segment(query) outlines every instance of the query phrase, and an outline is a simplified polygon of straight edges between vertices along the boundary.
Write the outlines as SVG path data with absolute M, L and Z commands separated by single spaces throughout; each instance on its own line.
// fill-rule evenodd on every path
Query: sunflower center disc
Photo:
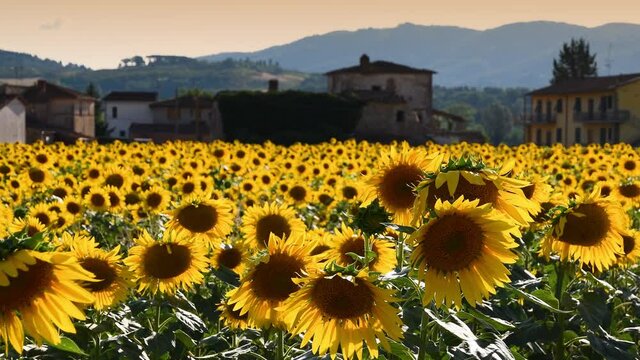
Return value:
M 387 171 L 382 178 L 380 186 L 380 196 L 382 201 L 391 207 L 397 209 L 406 209 L 412 207 L 416 196 L 413 191 L 413 186 L 418 184 L 422 177 L 422 171 L 417 167 L 413 165 L 398 165 Z
M 45 177 L 45 175 L 43 171 L 38 169 L 31 169 L 28 174 L 30 178 L 33 182 L 39 183 L 44 181 Z
M 623 235 L 623 250 L 625 255 L 627 255 L 632 252 L 635 247 L 635 238 L 632 237 L 627 235 Z
M 630 171 L 635 169 L 636 167 L 635 161 L 634 161 L 629 160 L 624 163 L 624 167 L 625 169 Z
M 97 292 L 107 288 L 116 281 L 117 275 L 116 270 L 112 268 L 108 262 L 102 259 L 92 258 L 87 258 L 80 261 L 82 268 L 94 274 L 95 278 L 101 281 L 96 282 L 87 282 L 83 284 L 83 286 L 93 292 Z
M 91 204 L 97 207 L 101 207 L 105 205 L 106 201 L 106 200 L 103 195 L 99 194 L 93 194 L 90 199 Z
M 348 186 L 346 186 L 342 188 L 342 191 L 343 197 L 350 200 L 356 197 L 357 195 L 357 191 L 354 187 Z
M 233 310 L 233 306 L 228 304 L 225 304 L 226 309 L 231 318 L 238 320 L 247 320 L 248 318 L 248 313 L 241 315 L 241 311 L 239 310 Z
M 38 213 L 33 216 L 40 221 L 43 225 L 47 226 L 50 224 L 51 220 L 47 214 L 43 213 Z
M 429 228 L 422 239 L 420 243 L 421 250 L 428 267 L 444 272 L 450 272 L 464 269 L 471 265 L 472 262 L 481 255 L 483 244 L 484 231 L 480 226 L 470 218 L 464 215 L 450 214 L 437 219 Z
M 610 227 L 610 222 L 604 209 L 596 204 L 582 204 L 574 210 L 585 216 L 576 216 L 569 213 L 562 235 L 559 239 L 560 241 L 574 245 L 589 246 L 597 244 L 604 239 Z
M 623 185 L 619 187 L 619 191 L 621 195 L 627 198 L 634 198 L 640 195 L 640 187 L 634 184 L 631 184 L 627 185 Z
M 291 229 L 287 220 L 283 216 L 276 214 L 270 214 L 261 218 L 257 221 L 256 230 L 256 235 L 258 240 L 266 246 L 268 243 L 270 234 L 272 233 L 279 237 L 287 238 L 291 233 Z
M 252 276 L 252 288 L 256 296 L 259 298 L 272 301 L 281 301 L 287 299 L 289 295 L 299 288 L 291 279 L 298 276 L 301 270 L 303 265 L 302 261 L 296 258 L 286 254 L 279 253 L 270 256 L 269 262 L 257 264 Z
M 322 253 L 330 249 L 330 247 L 326 245 L 319 245 L 315 247 L 314 247 L 310 253 L 310 256 L 314 256 Z
M 303 187 L 299 186 L 295 186 L 290 189 L 289 194 L 293 199 L 297 201 L 301 201 L 305 199 L 306 195 L 306 191 Z
M 218 263 L 230 269 L 233 269 L 238 266 L 241 262 L 242 258 L 241 254 L 239 250 L 235 248 L 229 248 L 221 251 L 218 257 Z
M 215 208 L 211 206 L 202 204 L 198 206 L 189 205 L 179 211 L 177 218 L 178 222 L 185 228 L 190 231 L 198 233 L 203 233 L 213 229 L 217 222 L 218 218 L 217 212 Z
M 161 194 L 156 193 L 153 193 L 149 194 L 146 200 L 147 205 L 152 208 L 157 208 L 161 203 L 163 199 Z
M 17 310 L 21 307 L 30 305 L 34 299 L 44 293 L 51 285 L 53 278 L 53 266 L 49 263 L 37 259 L 35 264 L 28 266 L 28 271 L 18 270 L 18 276 L 10 279 L 9 285 L 0 287 L 0 314 L 2 314 Z
M 319 279 L 314 285 L 311 292 L 311 298 L 313 302 L 324 315 L 331 318 L 344 319 L 357 318 L 367 314 L 371 313 L 374 305 L 374 295 L 369 287 L 360 279 L 356 279 L 355 284 L 339 276 L 335 276 L 329 279 L 325 278 Z
M 191 266 L 191 257 L 190 250 L 185 245 L 169 244 L 158 244 L 149 248 L 144 256 L 143 263 L 145 272 L 156 278 L 163 279 L 169 279 L 183 274 Z
M 521 188 L 521 189 L 527 199 L 531 199 L 532 198 L 534 193 L 535 193 L 535 186 L 536 185 L 532 184 Z
M 458 197 L 462 196 L 471 201 L 479 199 L 479 205 L 483 205 L 487 203 L 495 204 L 499 194 L 497 187 L 490 181 L 485 181 L 485 185 L 476 185 L 469 182 L 462 176 L 460 176 L 458 184 L 455 190 L 453 198 L 449 194 L 448 188 L 445 183 L 439 188 L 434 191 L 435 185 L 434 183 L 431 184 L 429 190 L 428 207 L 433 208 L 438 198 L 444 200 L 450 199 L 453 200 Z
M 124 179 L 122 175 L 118 174 L 111 174 L 106 178 L 105 183 L 108 185 L 115 186 L 113 187 L 120 188 L 124 183 Z

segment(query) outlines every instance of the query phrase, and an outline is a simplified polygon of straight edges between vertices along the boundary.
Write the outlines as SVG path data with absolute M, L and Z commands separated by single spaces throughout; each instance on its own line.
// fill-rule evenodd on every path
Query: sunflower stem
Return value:
M 396 272 L 400 272 L 402 270 L 404 259 L 404 235 L 401 233 L 399 236 L 397 246 L 397 259 Z
M 425 360 L 427 355 L 427 348 L 426 350 L 427 344 L 427 327 L 428 319 L 426 314 L 424 310 L 422 312 L 420 328 L 420 338 L 418 360 Z
M 277 344 L 276 355 L 276 360 L 284 360 L 284 333 L 282 329 L 278 329 L 276 332 L 276 340 Z
M 368 271 L 369 269 L 369 265 L 370 261 L 369 257 L 370 245 L 370 239 L 368 234 L 365 234 L 364 237 L 364 264 Z
M 559 313 L 557 316 L 557 321 L 559 329 L 558 339 L 556 341 L 555 358 L 560 360 L 564 359 L 565 351 L 564 340 L 565 322 L 564 313 Z M 564 291 L 563 286 L 564 284 L 565 270 L 566 264 L 562 260 L 556 268 L 556 282 L 555 295 L 558 300 L 558 308 L 563 311 L 563 305 L 562 296 Z

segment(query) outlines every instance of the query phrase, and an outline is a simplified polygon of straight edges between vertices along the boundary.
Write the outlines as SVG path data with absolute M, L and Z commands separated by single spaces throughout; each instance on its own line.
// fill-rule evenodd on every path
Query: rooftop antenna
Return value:
M 608 48 L 608 52 L 607 57 L 605 60 L 605 66 L 607 70 L 607 75 L 611 75 L 611 71 L 613 62 L 612 55 L 612 50 L 613 46 L 611 42 L 610 41 Z

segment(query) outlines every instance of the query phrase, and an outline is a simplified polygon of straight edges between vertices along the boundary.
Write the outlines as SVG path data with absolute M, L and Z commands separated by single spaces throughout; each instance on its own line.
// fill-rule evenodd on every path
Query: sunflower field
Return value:
M 640 337 L 640 152 L 626 144 L 538 147 L 532 144 L 515 147 L 469 144 L 409 146 L 403 142 L 386 145 L 351 141 L 335 141 L 314 145 L 292 145 L 182 142 L 51 145 L 0 144 L 0 358 L 69 359 L 400 359 L 639 359 Z

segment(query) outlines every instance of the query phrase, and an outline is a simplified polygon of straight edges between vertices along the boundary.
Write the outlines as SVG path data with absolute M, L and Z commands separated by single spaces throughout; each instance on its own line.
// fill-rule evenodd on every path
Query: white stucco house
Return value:
M 132 123 L 141 124 L 153 124 L 153 113 L 149 105 L 157 101 L 158 96 L 157 92 L 143 92 L 113 91 L 103 98 L 103 107 L 105 114 L 105 119 L 109 128 L 114 130 L 110 134 L 112 138 L 128 139 L 130 135 L 130 128 Z
M 0 143 L 26 143 L 26 109 L 24 101 L 20 98 L 16 96 L 8 96 L 6 97 L 0 97 Z

